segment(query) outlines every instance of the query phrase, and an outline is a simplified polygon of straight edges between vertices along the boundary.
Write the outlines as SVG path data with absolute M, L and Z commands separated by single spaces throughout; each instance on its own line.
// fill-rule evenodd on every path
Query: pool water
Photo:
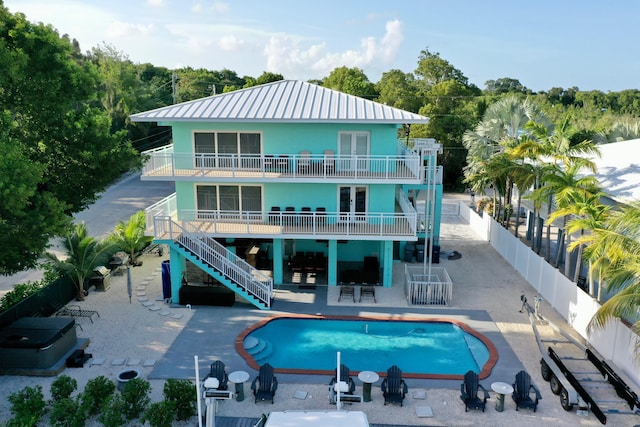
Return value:
M 485 337 L 459 322 L 447 321 L 396 321 L 364 319 L 288 318 L 276 318 L 269 321 L 244 336 L 244 349 L 258 366 L 268 362 L 275 368 L 311 371 L 330 371 L 336 369 L 336 352 L 341 351 L 341 361 L 353 371 L 369 370 L 384 373 L 391 365 L 398 365 L 405 374 L 418 374 L 438 376 L 460 376 L 471 370 L 480 373 L 490 359 L 490 351 L 486 344 L 492 345 Z

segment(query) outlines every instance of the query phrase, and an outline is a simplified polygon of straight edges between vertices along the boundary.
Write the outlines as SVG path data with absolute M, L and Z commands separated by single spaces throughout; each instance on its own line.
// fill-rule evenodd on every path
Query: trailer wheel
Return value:
M 570 411 L 572 410 L 574 405 L 569 402 L 569 395 L 566 389 L 563 387 L 560 393 L 560 401 L 562 408 L 566 411 Z
M 551 370 L 549 366 L 544 360 L 545 359 L 541 359 L 541 374 L 542 378 L 546 381 L 549 381 L 552 375 L 553 375 Z
M 556 395 L 559 395 L 563 388 L 560 382 L 555 375 L 552 374 L 552 375 L 549 382 L 552 393 Z

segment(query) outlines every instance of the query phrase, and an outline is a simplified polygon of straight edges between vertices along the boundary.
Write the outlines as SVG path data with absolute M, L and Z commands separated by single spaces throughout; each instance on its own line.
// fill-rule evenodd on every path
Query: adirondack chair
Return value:
M 278 384 L 277 379 L 274 375 L 272 366 L 268 363 L 261 366 L 257 377 L 253 381 L 251 387 L 255 397 L 255 403 L 259 401 L 271 400 L 272 405 L 274 402 L 274 397 Z
M 335 404 L 337 400 L 337 393 L 340 392 L 340 396 L 347 395 L 352 395 L 355 391 L 356 385 L 350 375 L 350 369 L 346 365 L 342 364 L 340 366 L 340 384 L 337 383 L 337 377 L 334 376 L 331 380 L 329 385 L 330 399 L 329 397 L 330 403 Z
M 210 368 L 210 372 L 207 377 L 216 378 L 218 379 L 219 384 L 217 388 L 219 390 L 227 390 L 228 386 L 228 378 L 225 365 L 222 361 L 218 360 L 211 364 Z
M 516 374 L 516 377 L 513 386 L 514 391 L 512 397 L 516 405 L 516 411 L 520 408 L 526 408 L 531 409 L 536 412 L 538 401 L 542 398 L 540 392 L 534 384 L 532 383 L 530 375 L 525 371 L 521 371 Z
M 464 375 L 464 381 L 461 385 L 461 392 L 460 397 L 465 405 L 465 413 L 470 409 L 480 409 L 484 412 L 487 400 L 489 397 L 489 393 L 479 382 L 478 374 L 470 370 Z M 479 396 L 480 391 L 482 391 L 482 396 Z
M 408 389 L 406 384 L 402 378 L 402 372 L 395 364 L 387 370 L 387 375 L 381 384 L 381 387 L 385 401 L 384 404 L 391 403 L 400 403 L 400 406 L 403 406 L 403 401 Z

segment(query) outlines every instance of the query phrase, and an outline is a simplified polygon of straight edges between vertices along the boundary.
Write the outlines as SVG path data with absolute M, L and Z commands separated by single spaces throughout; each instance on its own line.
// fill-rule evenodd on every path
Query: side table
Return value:
M 367 402 L 371 401 L 371 390 L 372 384 L 379 380 L 379 376 L 376 372 L 370 371 L 362 371 L 358 374 L 358 378 L 363 384 L 363 402 Z
M 514 389 L 511 385 L 503 382 L 495 382 L 491 384 L 492 390 L 497 393 L 497 399 L 495 409 L 499 412 L 503 412 L 504 408 L 504 403 L 505 395 L 513 393 Z
M 235 384 L 236 397 L 236 401 L 240 402 L 244 400 L 244 384 L 249 378 L 249 373 L 242 371 L 234 371 L 228 375 L 228 380 Z

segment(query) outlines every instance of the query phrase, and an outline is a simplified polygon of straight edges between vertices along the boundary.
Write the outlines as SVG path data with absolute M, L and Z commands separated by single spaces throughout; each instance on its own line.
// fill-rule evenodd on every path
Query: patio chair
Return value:
M 274 402 L 274 397 L 278 384 L 277 379 L 274 375 L 273 368 L 270 364 L 266 363 L 260 367 L 259 374 L 253 381 L 251 387 L 255 397 L 255 403 L 259 401 L 271 400 L 272 405 Z
M 337 382 L 337 378 L 335 375 L 331 380 L 329 386 L 329 399 L 331 404 L 335 404 L 337 400 L 337 393 L 340 392 L 341 401 L 344 401 L 343 395 L 352 395 L 355 391 L 356 387 L 355 383 L 351 377 L 349 368 L 346 365 L 342 364 L 340 366 L 340 383 Z
M 464 381 L 461 385 L 461 392 L 460 397 L 465 405 L 465 413 L 470 409 L 480 409 L 484 412 L 486 404 L 486 400 L 489 398 L 489 394 L 485 388 L 480 384 L 478 374 L 470 370 L 464 375 Z M 478 395 L 481 390 L 482 392 L 482 398 Z
M 391 403 L 398 403 L 403 407 L 403 401 L 408 390 L 407 386 L 402 377 L 402 372 L 397 365 L 392 365 L 387 371 L 387 375 L 381 384 L 381 388 L 384 398 L 384 404 Z
M 532 383 L 530 375 L 526 371 L 521 371 L 516 374 L 515 382 L 513 384 L 513 392 L 512 397 L 516 405 L 516 411 L 520 408 L 532 409 L 535 413 L 537 409 L 538 401 L 542 398 L 540 392 L 536 386 Z
M 269 223 L 273 224 L 277 224 L 280 222 L 279 220 L 281 216 L 281 208 L 277 206 L 272 206 L 269 215 Z
M 324 169 L 325 174 L 329 175 L 334 173 L 335 171 L 335 155 L 333 150 L 325 150 L 324 153 L 324 159 L 323 163 Z
M 205 379 L 208 378 L 216 378 L 219 384 L 217 388 L 219 390 L 227 390 L 228 386 L 228 378 L 225 365 L 222 361 L 218 360 L 210 364 L 210 372 Z
M 373 286 L 361 286 L 359 300 L 359 302 L 361 302 L 363 298 L 368 298 L 373 299 L 374 303 L 377 303 L 375 293 L 375 287 Z
M 355 304 L 355 287 L 351 285 L 340 285 L 340 289 L 338 301 L 339 303 L 343 297 L 348 297 L 352 298 L 352 299 Z
M 311 165 L 310 151 L 300 151 L 300 156 L 298 162 L 298 172 L 301 174 L 309 174 Z

